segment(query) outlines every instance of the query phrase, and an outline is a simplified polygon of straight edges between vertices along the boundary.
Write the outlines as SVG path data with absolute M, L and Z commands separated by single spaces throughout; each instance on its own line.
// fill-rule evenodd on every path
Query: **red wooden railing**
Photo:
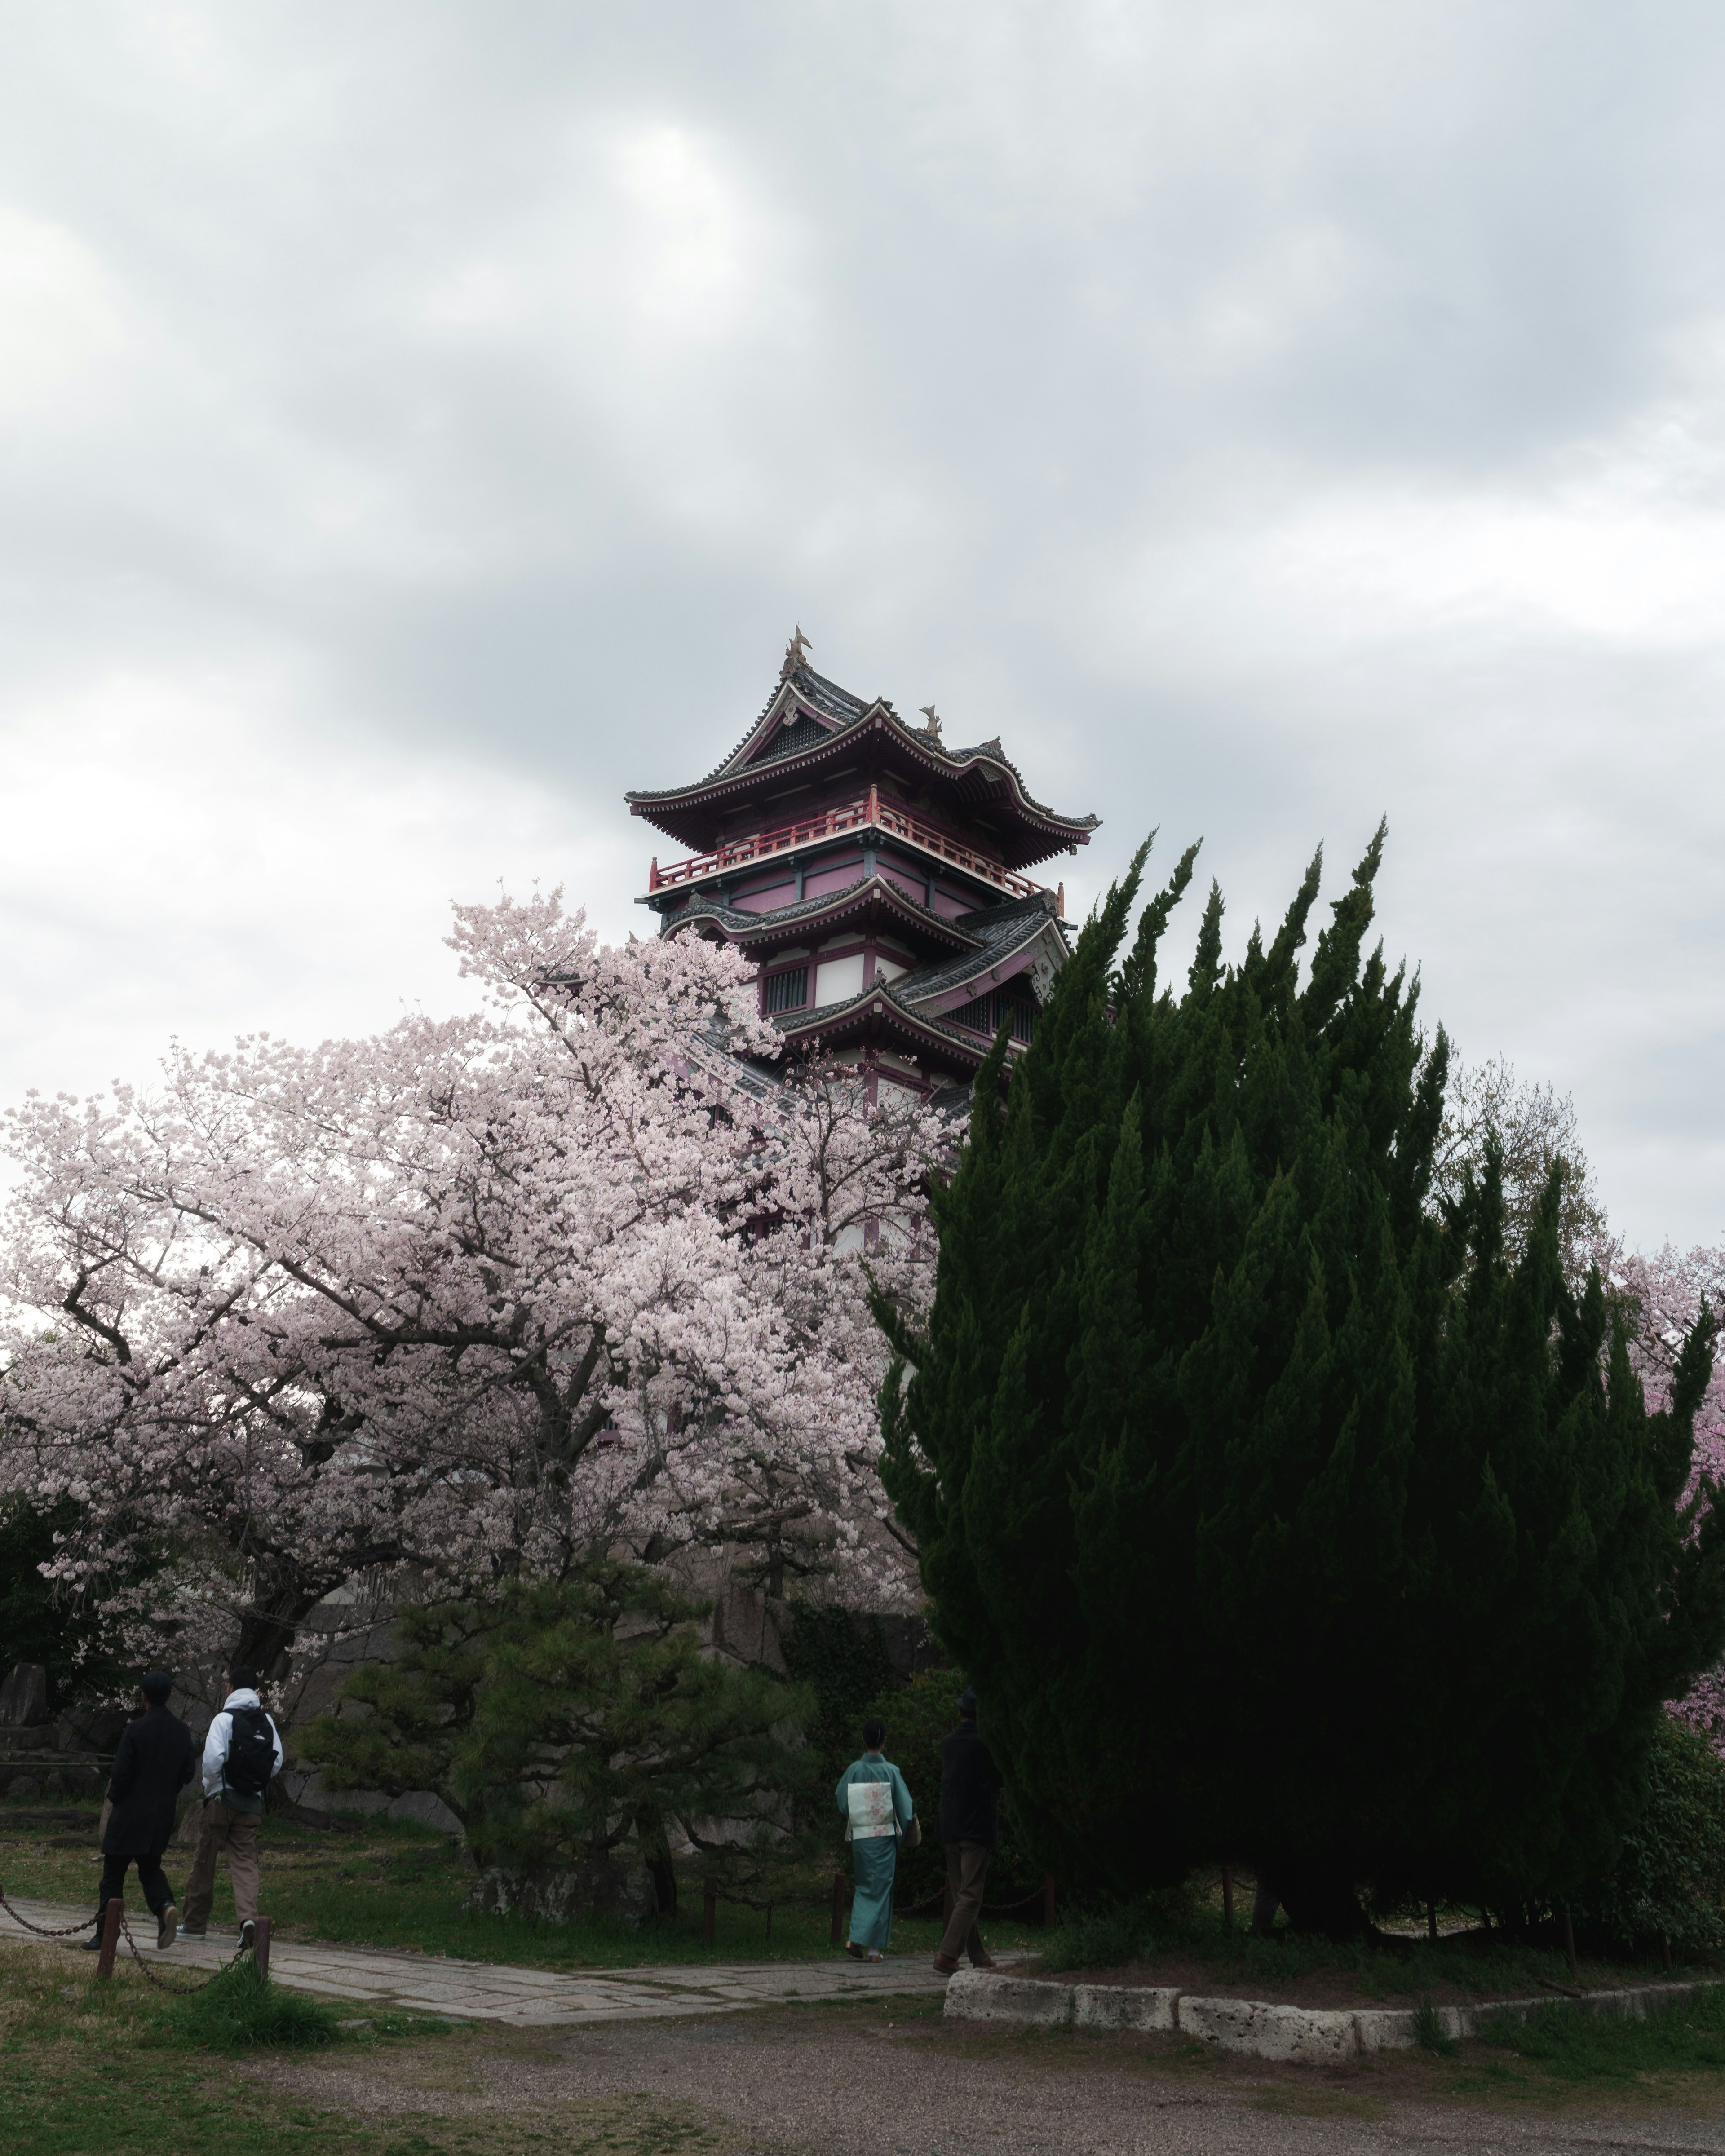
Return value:
M 649 892 L 690 883 L 852 831 L 874 828 L 1019 898 L 1047 891 L 905 809 L 881 801 L 875 786 L 861 799 L 777 829 L 727 843 L 711 852 L 662 867 L 655 857 L 649 870 Z

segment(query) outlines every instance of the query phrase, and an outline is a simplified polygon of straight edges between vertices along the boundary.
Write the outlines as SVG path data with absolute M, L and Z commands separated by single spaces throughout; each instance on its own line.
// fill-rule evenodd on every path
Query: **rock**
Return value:
M 54 1726 L 55 1748 L 68 1752 L 91 1751 L 108 1754 L 114 1753 L 130 1717 L 124 1707 L 73 1706 L 59 1717 Z
M 1354 2014 L 1347 2010 L 1311 2010 L 1233 1999 L 1203 1999 L 1183 1996 L 1178 2005 L 1178 2028 L 1219 2050 L 1239 2051 L 1271 2060 L 1305 2064 L 1329 2064 L 1356 2056 L 1358 2046 Z
M 47 1673 L 42 1666 L 22 1663 L 15 1666 L 0 1688 L 0 1725 L 18 1727 L 33 1727 L 47 1722 L 49 1717 Z
M 642 1865 L 626 1866 L 602 1861 L 544 1874 L 531 1875 L 494 1866 L 483 1871 L 470 1897 L 469 1907 L 502 1915 L 516 1914 L 559 1923 L 604 1917 L 637 1929 L 657 1912 L 657 1894 L 650 1872 Z
M 386 1816 L 393 1820 L 409 1820 L 459 1836 L 465 1833 L 461 1822 L 444 1802 L 432 1791 L 415 1791 L 404 1794 L 388 1803 Z
M 1086 2030 L 1131 2030 L 1148 2032 L 1170 2031 L 1176 2028 L 1178 1992 L 1173 1989 L 1081 1984 L 1072 1987 L 1074 2027 Z
M 5 1794 L 13 1799 L 35 1799 L 41 1794 L 40 1780 L 34 1774 L 21 1774 L 12 1776 Z
M 948 1983 L 944 2010 L 951 2017 L 973 2020 L 1003 2020 L 1033 2025 L 1070 2026 L 1075 2015 L 1074 1985 L 1013 1977 L 972 1969 L 959 1971 Z

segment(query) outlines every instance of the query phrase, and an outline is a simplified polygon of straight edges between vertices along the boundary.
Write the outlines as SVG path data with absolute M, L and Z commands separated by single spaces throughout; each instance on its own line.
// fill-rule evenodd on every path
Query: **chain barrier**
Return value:
M 3 1887 L 0 1887 L 0 1907 L 24 1928 L 38 1936 L 47 1938 L 62 1938 L 91 1928 L 95 1920 L 92 1917 L 85 1917 L 69 1926 L 54 1928 L 44 1928 L 33 1923 L 14 1907 L 5 1896 Z
M 1045 1889 L 1039 1887 L 1016 1902 L 1001 1905 L 983 1905 L 979 1911 L 979 1920 L 999 1920 L 1044 1902 Z M 942 1905 L 945 1889 L 942 1888 L 920 1902 L 896 1908 L 895 1914 L 902 1917 L 912 1917 L 932 1914 Z
M 188 1996 L 205 1988 L 219 1975 L 228 1973 L 251 1947 L 243 1938 L 230 1960 L 200 1982 L 190 1984 L 172 1984 L 145 1961 L 132 1935 L 122 1906 L 119 1925 L 133 1956 L 147 1980 L 165 1991 Z M 99 1918 L 87 1916 L 64 1928 L 45 1928 L 34 1923 L 13 1907 L 0 1886 L 0 1907 L 27 1931 L 45 1938 L 64 1938 L 92 1929 Z
M 250 1943 L 243 1935 L 233 1957 L 200 1982 L 187 1984 L 170 1983 L 165 1976 L 146 1962 L 132 1935 L 122 1906 L 120 1926 L 128 1947 L 146 1980 L 159 1989 L 178 1996 L 193 1996 L 232 1969 L 250 1948 Z

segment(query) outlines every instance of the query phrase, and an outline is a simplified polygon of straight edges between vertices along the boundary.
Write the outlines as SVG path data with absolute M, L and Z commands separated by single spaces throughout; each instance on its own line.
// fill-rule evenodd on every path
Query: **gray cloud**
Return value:
M 3 1090 L 141 1070 L 164 1036 L 386 1023 L 402 997 L 451 1001 L 441 903 L 540 873 L 622 933 L 655 835 L 625 818 L 620 793 L 706 769 L 760 706 L 793 619 L 837 679 L 1005 738 L 1042 796 L 1108 821 L 1067 882 L 1087 899 L 1152 824 L 1171 845 L 1201 833 L 1237 930 L 1281 905 L 1318 839 L 1337 883 L 1381 813 L 1392 819 L 1383 924 L 1469 1055 L 1502 1051 L 1574 1092 L 1614 1219 L 1638 1240 L 1716 1238 L 1725 1222 L 1725 1157 L 1710 1116 L 1722 1029 L 1719 677 L 1725 653 L 1725 295 L 1717 239 L 1725 24 L 1702 6 L 782 5 L 223 7 L 12 10 L 0 99 L 0 604 L 8 659 L 0 708 L 11 786 Z

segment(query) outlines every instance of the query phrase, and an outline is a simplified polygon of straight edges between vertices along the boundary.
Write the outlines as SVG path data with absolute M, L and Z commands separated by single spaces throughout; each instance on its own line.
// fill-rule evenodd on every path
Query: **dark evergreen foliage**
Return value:
M 1085 927 L 1007 1090 L 1004 1036 L 978 1082 L 968 1145 L 937 1204 L 940 1274 L 927 1338 L 881 1307 L 896 1360 L 882 1394 L 887 1486 L 919 1544 L 937 1635 L 982 1693 L 983 1721 L 1032 1851 L 1065 1883 L 1127 1895 L 1173 1881 L 1199 1860 L 1243 1859 L 1278 1881 L 1295 1921 L 1341 1930 L 1359 1922 L 1353 1888 L 1509 1903 L 1597 1868 L 1634 1809 L 1657 1707 L 1725 1645 L 1721 1516 L 1679 1516 L 1694 1413 L 1711 1362 L 1707 1325 L 1686 1348 L 1671 1413 L 1649 1417 L 1595 1280 L 1578 1302 L 1557 1261 L 1555 1182 L 1521 1262 L 1506 1266 L 1496 1162 L 1440 1218 L 1430 1194 L 1448 1055 L 1441 1030 L 1429 1053 L 1415 1019 L 1416 988 L 1366 946 L 1381 828 L 1300 976 L 1298 961 L 1320 876 L 1314 860 L 1280 929 L 1224 966 L 1221 895 L 1213 888 L 1183 994 L 1158 988 L 1158 944 L 1194 855 L 1150 904 L 1120 964 L 1145 853 Z
M 706 1867 L 740 1895 L 763 1889 L 805 1851 L 783 1825 L 793 1800 L 806 1796 L 811 1761 L 794 1728 L 814 1703 L 807 1691 L 703 1652 L 696 1622 L 706 1611 L 649 1567 L 598 1563 L 562 1581 L 519 1585 L 493 1604 L 460 1603 L 403 1610 L 398 1622 L 398 1658 L 357 1670 L 343 1697 L 369 1712 L 324 1715 L 302 1732 L 299 1747 L 333 1789 L 436 1789 L 463 1820 L 477 1860 L 541 1874 L 631 1852 L 654 1871 L 661 1911 L 677 1907 L 672 1851 L 689 1838 L 702 1849 Z
M 1574 1920 L 1581 1936 L 1610 1950 L 1668 1948 L 1679 1955 L 1716 1953 L 1725 1946 L 1725 1764 L 1697 1732 L 1681 1722 L 1661 1717 L 1648 1756 L 1648 1799 L 1628 1832 L 1611 1871 L 1586 1885 L 1574 1900 Z
M 872 1711 L 891 1721 L 891 1712 L 877 1703 L 896 1690 L 892 1661 L 880 1620 L 841 1607 L 797 1603 L 781 1642 L 788 1674 L 812 1693 L 814 1705 L 803 1728 L 812 1758 L 810 1805 L 835 1851 L 841 1848 L 844 1827 L 831 1799 L 839 1775 L 860 1753 L 862 1724 Z
M 37 1663 L 47 1671 L 50 1710 L 57 1712 L 82 1692 L 97 1697 L 129 1690 L 132 1674 L 106 1650 L 92 1608 L 94 1599 L 44 1577 L 39 1568 L 55 1555 L 56 1537 L 71 1532 L 80 1517 L 78 1506 L 69 1498 L 40 1511 L 18 1498 L 0 1506 L 0 1679 L 18 1663 Z

